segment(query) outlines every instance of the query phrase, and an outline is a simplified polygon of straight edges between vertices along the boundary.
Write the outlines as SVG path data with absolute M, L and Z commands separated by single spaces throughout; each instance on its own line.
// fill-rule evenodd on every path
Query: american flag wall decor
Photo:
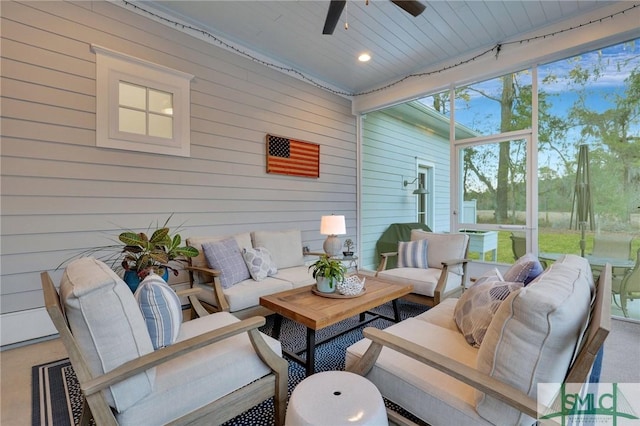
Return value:
M 267 173 L 272 173 L 296 176 L 319 178 L 319 174 L 320 145 L 316 144 L 278 136 L 266 135 L 267 151 Z

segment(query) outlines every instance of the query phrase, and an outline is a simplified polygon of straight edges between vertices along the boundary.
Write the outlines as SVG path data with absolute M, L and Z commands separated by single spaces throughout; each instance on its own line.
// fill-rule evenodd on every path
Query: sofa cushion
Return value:
M 479 348 L 486 332 L 486 331 L 502 301 L 506 299 L 511 293 L 520 289 L 524 286 L 522 282 L 509 282 L 503 281 L 497 278 L 492 279 L 484 278 L 477 282 L 461 295 L 457 303 L 454 312 L 455 322 L 469 344 Z
M 427 259 L 428 241 L 429 240 L 424 239 L 420 240 L 407 242 L 400 241 L 398 244 L 398 256 L 397 267 L 402 268 L 407 267 L 427 269 L 429 267 Z
M 265 247 L 270 253 L 278 269 L 282 269 L 291 267 L 304 265 L 304 259 L 302 249 L 302 242 L 300 230 L 295 229 L 280 231 L 256 231 L 252 233 L 253 247 Z
M 274 277 L 281 280 L 291 283 L 292 287 L 295 288 L 315 284 L 316 280 L 313 278 L 312 274 L 307 266 L 303 265 L 284 269 L 279 269 L 277 273 Z
M 454 312 L 458 299 L 459 298 L 446 298 L 440 302 L 437 306 L 429 309 L 413 318 L 420 320 L 457 332 L 460 332 L 455 322 L 454 316 Z
M 559 383 L 563 381 L 574 353 L 575 347 L 589 315 L 591 294 L 587 278 L 580 267 L 554 263 L 533 284 L 513 293 L 500 305 L 487 331 L 478 353 L 478 370 L 510 385 L 536 399 L 537 383 Z M 493 398 L 478 392 L 476 408 L 481 416 L 497 424 L 532 424 L 535 420 Z M 539 403 L 548 404 L 553 395 L 543 395 Z M 577 262 L 587 263 L 586 259 Z
M 208 242 L 202 245 L 208 263 L 211 268 L 219 270 L 220 272 L 219 278 L 221 286 L 226 289 L 241 281 L 251 278 L 250 274 L 237 242 L 234 238 L 228 238 L 217 242 Z
M 134 296 L 139 305 L 145 321 L 154 349 L 171 345 L 176 341 L 183 318 L 181 303 L 179 298 L 173 289 L 159 276 L 152 273 L 145 278 L 140 284 L 135 292 Z
M 544 269 L 539 260 L 533 253 L 527 253 L 515 262 L 504 275 L 504 280 L 514 282 L 522 282 L 527 285 L 542 273 Z
M 252 279 L 244 280 L 229 288 L 224 290 L 224 294 L 228 303 L 230 308 L 230 312 L 234 312 L 253 307 L 259 306 L 259 297 L 291 289 L 293 288 L 291 283 L 274 277 L 268 277 L 261 281 L 257 282 Z
M 258 247 L 256 248 L 246 248 L 242 249 L 242 254 L 251 276 L 254 280 L 259 281 L 263 280 L 268 276 L 274 276 L 277 272 L 277 266 L 273 261 L 269 252 L 265 247 Z
M 192 352 L 156 367 L 157 373 L 156 386 L 150 394 L 133 407 L 115 416 L 119 424 L 140 425 L 155 425 L 168 424 L 180 414 L 193 411 L 214 399 L 219 398 L 269 373 L 269 369 L 260 359 L 253 349 L 247 333 L 242 333 Z M 178 342 L 239 321 L 232 314 L 221 312 L 185 322 L 178 337 Z M 266 335 L 261 336 L 277 355 L 281 355 L 280 343 Z
M 64 271 L 60 286 L 61 301 L 68 319 L 70 328 L 93 374 L 98 375 L 108 372 L 126 362 L 154 351 L 142 314 L 130 289 L 106 264 L 93 258 L 80 258 L 70 263 Z M 125 410 L 150 393 L 153 389 L 155 377 L 155 369 L 153 368 L 110 387 L 104 394 L 110 406 L 119 411 Z
M 366 377 L 374 383 L 384 397 L 398 404 L 426 422 L 433 425 L 443 424 L 438 419 L 447 418 L 449 425 L 489 424 L 478 415 L 474 408 L 474 392 L 472 388 L 445 374 L 415 360 L 385 347 L 381 352 L 374 366 Z M 458 361 L 470 367 L 474 367 L 478 349 L 468 345 L 463 336 L 456 330 L 450 330 L 412 317 L 389 327 L 385 331 L 435 351 L 447 357 Z M 345 360 L 347 370 L 361 358 L 370 344 L 370 340 L 363 339 L 347 348 Z M 439 305 L 431 309 L 439 309 Z
M 465 257 L 469 239 L 469 235 L 461 233 L 457 234 L 437 233 L 429 232 L 414 228 L 411 232 L 411 241 L 426 239 L 429 241 L 429 249 L 427 254 L 429 267 L 441 269 L 443 261 L 458 259 L 462 259 Z M 448 269 L 449 271 L 462 276 L 463 270 L 461 265 L 456 265 Z

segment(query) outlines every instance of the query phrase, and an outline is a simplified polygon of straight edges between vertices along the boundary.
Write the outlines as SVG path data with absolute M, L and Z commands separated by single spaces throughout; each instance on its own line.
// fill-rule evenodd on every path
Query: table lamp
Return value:
M 335 256 L 339 255 L 342 245 L 340 239 L 336 236 L 346 234 L 345 217 L 342 215 L 331 215 L 329 216 L 321 216 L 320 234 L 328 236 L 323 245 L 323 249 L 328 256 Z

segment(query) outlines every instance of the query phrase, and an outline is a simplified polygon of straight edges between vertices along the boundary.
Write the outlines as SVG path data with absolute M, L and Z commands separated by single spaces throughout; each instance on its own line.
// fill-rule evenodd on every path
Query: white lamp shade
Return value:
M 320 234 L 325 235 L 342 235 L 346 234 L 345 216 L 341 215 L 331 215 L 329 216 L 322 216 L 320 230 Z

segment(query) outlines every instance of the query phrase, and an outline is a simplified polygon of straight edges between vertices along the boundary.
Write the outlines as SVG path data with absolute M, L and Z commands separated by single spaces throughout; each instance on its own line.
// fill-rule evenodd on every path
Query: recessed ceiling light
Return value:
M 367 53 L 363 53 L 359 55 L 358 60 L 362 62 L 368 62 L 371 58 L 371 56 Z

